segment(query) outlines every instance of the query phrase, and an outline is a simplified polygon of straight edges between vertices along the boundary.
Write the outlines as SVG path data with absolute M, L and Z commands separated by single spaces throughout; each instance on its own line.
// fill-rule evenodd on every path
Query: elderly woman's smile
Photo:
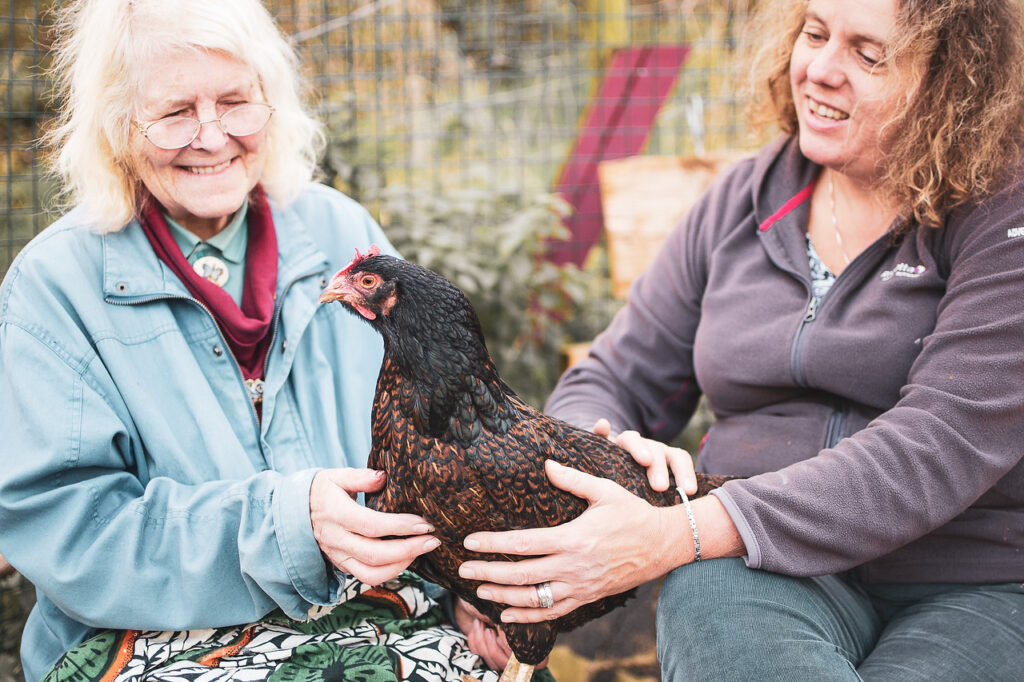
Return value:
M 225 131 L 218 119 L 230 110 L 245 104 L 265 102 L 256 77 L 248 66 L 223 53 L 198 51 L 176 52 L 172 58 L 157 60 L 144 72 L 136 116 L 142 128 L 133 133 L 132 161 L 144 186 L 172 218 L 204 240 L 222 230 L 262 176 L 265 159 L 266 128 L 245 136 L 232 136 Z M 170 146 L 144 130 L 155 131 L 153 124 L 173 117 L 188 117 L 204 123 L 190 144 L 177 149 L 162 149 L 154 140 L 165 146 Z
M 232 162 L 230 159 L 216 165 L 210 166 L 194 166 L 184 167 L 190 172 L 196 174 L 210 174 L 219 172 L 229 167 Z

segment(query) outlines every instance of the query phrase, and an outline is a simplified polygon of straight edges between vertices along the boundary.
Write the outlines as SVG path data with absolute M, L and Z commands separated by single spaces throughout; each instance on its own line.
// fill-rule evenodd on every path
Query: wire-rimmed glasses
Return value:
M 235 137 L 242 137 L 257 133 L 267 125 L 275 108 L 267 103 L 247 103 L 232 108 L 226 111 L 217 118 L 201 121 L 195 118 L 186 116 L 174 116 L 147 123 L 135 121 L 140 133 L 155 146 L 167 150 L 181 149 L 191 144 L 198 136 L 204 124 L 216 122 L 225 134 Z

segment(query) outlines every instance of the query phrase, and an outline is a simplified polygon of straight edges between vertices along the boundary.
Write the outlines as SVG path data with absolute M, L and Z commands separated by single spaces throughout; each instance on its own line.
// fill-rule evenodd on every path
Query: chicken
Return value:
M 367 506 L 380 510 L 420 514 L 434 525 L 441 547 L 417 559 L 411 567 L 422 576 L 453 591 L 502 628 L 514 655 L 501 680 L 526 679 L 552 649 L 558 632 L 572 629 L 626 602 L 629 592 L 600 599 L 557 619 L 541 623 L 500 623 L 501 605 L 476 597 L 479 582 L 459 577 L 458 566 L 468 559 L 518 559 L 470 552 L 461 544 L 468 533 L 551 526 L 569 521 L 583 512 L 588 503 L 550 485 L 543 464 L 547 458 L 593 475 L 609 478 L 654 505 L 667 506 L 681 503 L 677 491 L 658 492 L 649 487 L 645 471 L 630 455 L 607 439 L 545 415 L 523 402 L 500 377 L 488 352 L 476 314 L 465 295 L 448 280 L 420 266 L 383 254 L 374 246 L 335 275 L 319 301 L 338 301 L 370 323 L 383 337 L 385 352 L 377 383 L 372 416 L 372 445 L 368 466 L 387 471 L 387 484 L 379 493 L 365 496 Z M 698 475 L 698 496 L 723 483 L 726 478 Z

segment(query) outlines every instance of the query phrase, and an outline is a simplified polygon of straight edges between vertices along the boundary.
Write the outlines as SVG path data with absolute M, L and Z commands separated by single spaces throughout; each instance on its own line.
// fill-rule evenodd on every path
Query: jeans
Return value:
M 863 584 L 833 576 L 797 578 L 747 568 L 741 559 L 714 559 L 682 567 L 667 575 L 660 592 L 657 610 L 657 646 L 663 681 L 744 681 L 748 680 L 950 682 L 1024 682 L 1024 584 L 970 585 L 946 584 Z

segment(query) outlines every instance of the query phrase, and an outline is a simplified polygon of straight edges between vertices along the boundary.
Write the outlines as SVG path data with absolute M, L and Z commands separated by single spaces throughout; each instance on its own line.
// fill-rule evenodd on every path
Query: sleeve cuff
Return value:
M 729 515 L 744 543 L 747 553 L 743 558 L 749 568 L 759 569 L 761 565 L 761 553 L 756 539 L 752 530 L 729 493 L 724 486 L 713 490 L 709 493 L 719 499 Z
M 329 575 L 327 564 L 313 535 L 309 506 L 309 497 L 312 480 L 319 468 L 295 473 L 283 478 L 277 485 L 273 501 L 273 511 L 279 548 L 288 577 L 298 594 L 310 604 L 321 605 L 331 605 L 338 599 L 345 583 L 345 574 Z

